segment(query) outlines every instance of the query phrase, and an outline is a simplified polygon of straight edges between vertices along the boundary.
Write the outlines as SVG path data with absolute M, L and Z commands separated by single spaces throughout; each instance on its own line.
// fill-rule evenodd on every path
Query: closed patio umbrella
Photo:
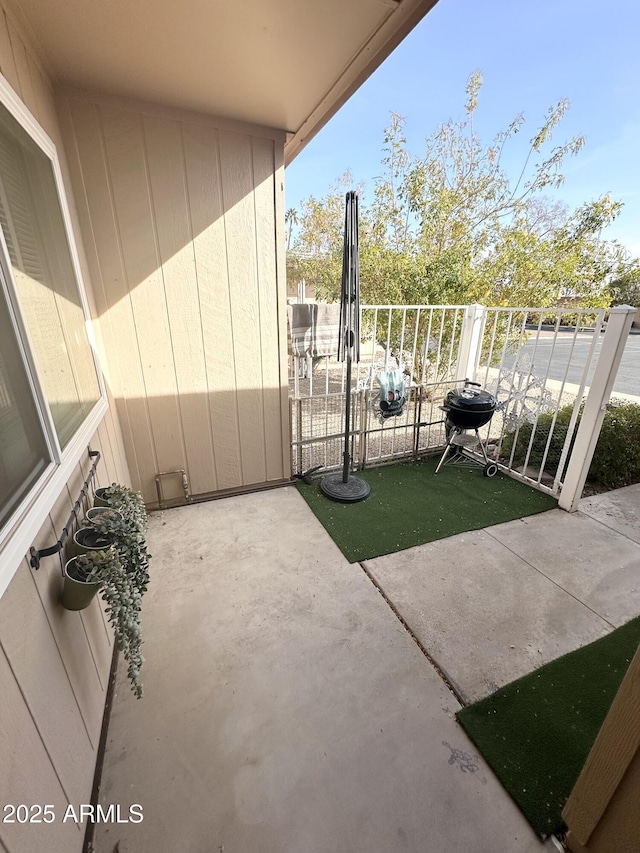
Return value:
M 351 458 L 350 454 L 351 416 L 352 397 L 351 390 L 351 368 L 353 360 L 359 361 L 360 354 L 359 303 L 359 261 L 358 228 L 359 202 L 356 191 L 349 191 L 346 195 L 345 223 L 342 273 L 340 331 L 338 349 L 338 359 L 346 362 L 346 392 L 343 467 L 342 472 L 325 475 L 320 482 L 320 487 L 323 493 L 332 500 L 348 503 L 361 501 L 367 498 L 370 492 L 370 485 L 363 480 L 350 474 Z

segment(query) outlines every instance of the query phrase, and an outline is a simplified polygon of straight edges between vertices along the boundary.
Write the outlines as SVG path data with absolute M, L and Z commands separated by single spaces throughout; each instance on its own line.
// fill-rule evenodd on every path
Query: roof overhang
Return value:
M 10 8 L 19 26 L 29 33 L 53 82 L 211 114 L 287 131 L 286 162 L 290 162 L 433 6 L 437 0 L 325 0 L 321 3 L 299 0 L 188 0 L 173 4 L 163 0 L 11 0 Z

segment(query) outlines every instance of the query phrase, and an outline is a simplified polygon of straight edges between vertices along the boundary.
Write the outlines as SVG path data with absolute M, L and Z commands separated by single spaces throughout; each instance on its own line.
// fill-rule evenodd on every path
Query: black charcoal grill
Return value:
M 485 447 L 479 436 L 479 429 L 490 421 L 496 409 L 497 402 L 494 396 L 485 390 L 477 383 L 465 380 L 464 386 L 449 391 L 441 408 L 446 414 L 445 424 L 447 444 L 435 472 L 437 474 L 446 462 L 461 465 L 479 465 L 483 467 L 483 473 L 489 477 L 495 476 L 498 469 L 496 463 L 489 460 Z M 471 448 L 475 449 L 479 446 L 481 452 L 482 460 L 471 454 Z

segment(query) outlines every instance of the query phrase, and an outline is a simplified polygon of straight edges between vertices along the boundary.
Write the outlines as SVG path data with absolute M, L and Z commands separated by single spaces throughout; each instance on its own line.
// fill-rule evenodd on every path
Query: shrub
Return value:
M 606 413 L 588 476 L 589 482 L 598 483 L 608 488 L 617 488 L 640 481 L 640 405 L 631 403 L 622 403 Z
M 568 405 L 558 410 L 555 422 L 553 414 L 545 413 L 539 415 L 536 426 L 528 462 L 529 466 L 539 468 L 544 458 L 550 429 L 554 427 L 545 462 L 545 471 L 550 475 L 555 476 L 573 410 L 573 405 Z M 524 464 L 534 428 L 531 423 L 526 422 L 520 426 L 517 436 L 517 441 L 513 457 L 512 466 L 517 467 Z M 510 458 L 516 435 L 515 431 L 510 433 L 506 433 L 503 439 L 501 452 L 504 457 Z
M 640 481 L 640 404 L 612 401 L 618 404 L 605 414 L 601 431 L 587 478 L 588 482 L 600 485 L 609 489 L 617 488 Z M 545 471 L 555 477 L 566 435 L 574 405 L 568 405 L 558 410 L 545 464 Z M 528 464 L 534 467 L 541 465 L 554 415 L 545 413 L 539 416 L 535 430 Z M 516 466 L 524 464 L 533 428 L 532 424 L 526 423 L 519 428 L 512 464 Z M 516 436 L 514 432 L 505 434 L 502 445 L 502 457 L 510 457 Z M 576 432 L 582 412 L 582 405 L 577 419 Z M 569 457 L 573 447 L 573 440 L 569 450 Z

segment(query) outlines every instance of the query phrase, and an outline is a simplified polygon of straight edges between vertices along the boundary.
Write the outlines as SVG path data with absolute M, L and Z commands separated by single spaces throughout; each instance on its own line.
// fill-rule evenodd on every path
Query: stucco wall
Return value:
M 32 571 L 26 556 L 0 602 L 0 804 L 52 804 L 57 818 L 52 824 L 0 823 L 0 849 L 15 853 L 42 852 L 71 853 L 81 850 L 85 828 L 62 820 L 67 803 L 89 803 L 113 644 L 102 609 L 97 601 L 83 613 L 69 613 L 58 604 L 62 584 L 58 557 L 45 558 L 39 571 Z M 0 71 L 57 145 L 73 218 L 75 214 L 51 85 L 27 39 L 0 6 Z M 98 486 L 117 481 L 128 483 L 129 477 L 120 429 L 112 407 L 90 444 L 103 455 L 98 470 Z M 43 548 L 53 544 L 57 539 L 75 501 L 89 466 L 88 455 L 78 466 L 56 502 L 34 545 Z M 92 296 L 87 279 L 82 245 L 77 242 L 91 304 Z
M 193 495 L 202 495 L 285 479 L 290 474 L 286 347 L 283 173 L 284 134 L 201 115 L 74 90 L 63 92 L 58 100 L 74 189 L 107 357 L 105 368 L 122 427 L 133 482 L 151 506 L 156 500 L 155 476 L 160 471 L 186 469 Z M 166 480 L 166 497 L 181 495 L 181 482 Z

